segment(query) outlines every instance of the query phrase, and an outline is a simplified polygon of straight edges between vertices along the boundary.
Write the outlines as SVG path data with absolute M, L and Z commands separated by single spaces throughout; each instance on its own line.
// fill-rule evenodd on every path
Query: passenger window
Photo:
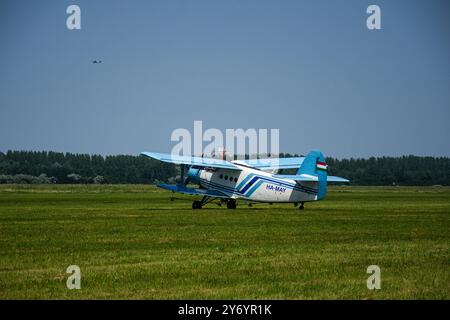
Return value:
M 233 181 L 233 177 L 230 177 L 230 181 Z
M 237 182 L 238 179 L 236 178 L 234 178 L 234 182 Z
M 228 176 L 226 174 L 225 176 L 225 180 L 228 180 Z
M 224 178 L 223 177 L 223 174 L 220 174 L 220 179 Z

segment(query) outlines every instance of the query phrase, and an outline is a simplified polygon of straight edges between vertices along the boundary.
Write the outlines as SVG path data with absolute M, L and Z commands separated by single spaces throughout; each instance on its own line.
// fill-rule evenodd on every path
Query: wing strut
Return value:
M 180 178 L 179 185 L 181 186 L 185 186 L 185 181 L 184 177 L 185 171 L 185 166 L 186 165 L 182 164 L 180 166 L 181 171 L 180 174 Z

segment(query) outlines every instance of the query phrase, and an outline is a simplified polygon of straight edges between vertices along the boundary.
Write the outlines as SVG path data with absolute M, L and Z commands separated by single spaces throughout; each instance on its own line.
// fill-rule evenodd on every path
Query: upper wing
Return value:
M 209 190 L 201 189 L 187 188 L 183 186 L 177 185 L 159 184 L 158 187 L 175 192 L 191 195 L 197 195 L 208 196 L 218 198 L 230 198 L 230 196 L 224 193 L 217 190 Z
M 190 165 L 196 167 L 206 167 L 221 168 L 228 169 L 241 170 L 239 167 L 230 162 L 224 160 L 207 158 L 196 157 L 167 154 L 151 152 L 142 152 L 141 154 L 161 161 L 170 163 L 179 164 Z
M 255 168 L 263 170 L 276 169 L 298 169 L 301 165 L 305 157 L 292 157 L 290 158 L 272 158 L 260 159 L 238 160 L 232 162 L 234 163 L 241 164 L 249 166 Z
M 295 180 L 295 181 L 310 182 L 318 181 L 318 177 L 313 175 L 303 174 L 299 174 L 301 175 L 275 175 L 275 177 L 280 178 Z M 327 176 L 327 182 L 351 182 L 347 179 L 335 176 Z

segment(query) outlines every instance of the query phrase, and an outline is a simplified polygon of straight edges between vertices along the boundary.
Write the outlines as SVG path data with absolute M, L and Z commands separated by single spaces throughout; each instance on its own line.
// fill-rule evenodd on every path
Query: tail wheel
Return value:
M 304 203 L 302 202 L 299 207 L 299 210 L 303 210 L 304 208 Z
M 236 209 L 236 201 L 233 199 L 231 199 L 227 201 L 227 208 L 230 209 Z
M 192 204 L 192 209 L 201 209 L 202 207 L 201 201 L 196 200 L 196 202 L 195 200 Z

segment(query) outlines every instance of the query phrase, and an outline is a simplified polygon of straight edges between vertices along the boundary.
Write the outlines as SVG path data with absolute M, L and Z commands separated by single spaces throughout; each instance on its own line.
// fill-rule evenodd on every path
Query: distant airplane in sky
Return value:
M 97 64 L 98 63 L 102 63 L 102 60 L 93 60 L 92 63 Z
M 150 152 L 144 152 L 140 154 L 165 162 L 181 165 L 181 176 L 180 181 L 177 185 L 159 184 L 158 187 L 179 193 L 203 196 L 201 200 L 195 200 L 192 204 L 192 209 L 199 209 L 218 198 L 220 203 L 226 203 L 228 209 L 236 209 L 236 199 L 242 199 L 250 202 L 281 203 L 292 203 L 296 206 L 300 204 L 299 209 L 304 209 L 304 203 L 324 199 L 326 195 L 327 182 L 350 182 L 346 179 L 334 176 L 327 176 L 327 166 L 323 154 L 317 150 L 313 150 L 305 157 L 260 159 L 227 161 L 223 159 L 183 156 Z M 297 169 L 296 174 L 288 175 L 271 173 L 282 169 Z M 200 188 L 187 188 L 188 183 L 198 184 Z M 185 180 L 185 169 L 189 169 Z

